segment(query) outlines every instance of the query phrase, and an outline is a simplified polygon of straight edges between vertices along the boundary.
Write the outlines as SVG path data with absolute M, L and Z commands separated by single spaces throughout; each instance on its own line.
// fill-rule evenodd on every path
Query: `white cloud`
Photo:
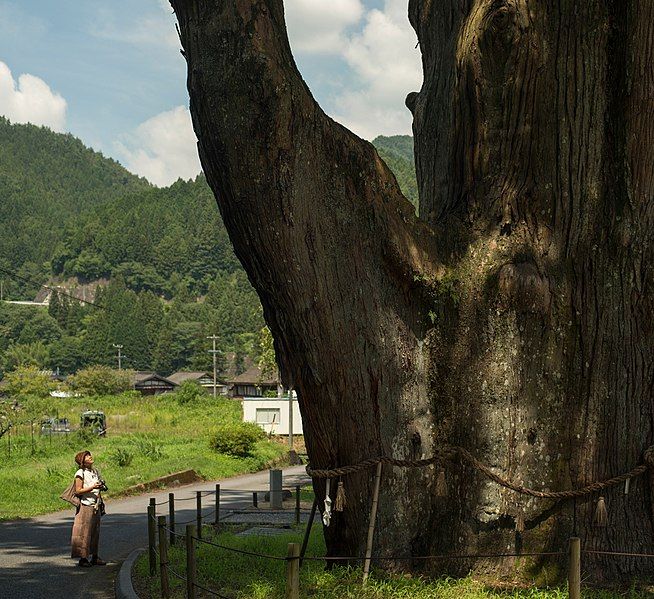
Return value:
M 320 0 L 286 0 L 285 4 L 286 20 L 291 46 L 295 52 L 336 54 L 340 53 L 347 42 L 345 34 L 347 28 L 359 22 L 363 15 L 364 10 L 360 0 L 331 0 L 327 2 Z
M 411 27 L 405 14 L 400 17 L 392 11 L 398 1 L 392 1 L 387 3 L 384 13 L 378 9 L 370 11 L 367 16 L 367 23 L 361 34 L 352 37 L 343 54 L 348 63 L 367 84 L 374 87 L 386 97 L 393 95 L 399 89 L 414 89 L 420 82 L 420 51 L 415 48 L 416 42 L 415 33 Z
M 186 179 L 194 178 L 201 170 L 196 144 L 196 138 L 193 130 L 189 111 L 182 105 L 169 111 L 163 112 L 149 119 L 138 126 L 133 134 L 127 137 L 124 142 L 116 142 L 117 150 L 124 158 L 126 167 L 131 171 L 146 178 L 155 185 L 162 186 L 170 185 L 179 178 Z
M 16 123 L 30 123 L 47 126 L 56 131 L 64 131 L 67 104 L 65 99 L 60 95 L 52 90 L 41 78 L 28 74 L 21 74 L 16 82 L 10 70 L 5 63 L 0 61 L 0 113 Z
M 410 134 L 412 118 L 404 103 L 407 94 L 420 88 L 422 79 L 420 53 L 416 47 L 416 36 L 408 21 L 406 0 L 386 0 L 383 10 L 374 9 L 367 13 L 365 26 L 361 32 L 350 37 L 347 45 L 343 49 L 343 57 L 354 72 L 361 85 L 360 89 L 346 91 L 334 99 L 336 111 L 334 117 L 356 133 L 370 140 L 380 134 Z
M 345 92 L 335 99 L 336 109 L 333 118 L 356 134 L 365 139 L 371 140 L 380 135 L 412 135 L 412 116 L 403 104 L 398 108 L 395 104 L 389 106 L 378 101 L 370 90 Z

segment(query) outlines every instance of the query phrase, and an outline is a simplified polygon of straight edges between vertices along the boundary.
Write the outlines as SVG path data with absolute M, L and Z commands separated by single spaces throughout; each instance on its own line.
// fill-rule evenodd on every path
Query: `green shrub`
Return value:
M 75 375 L 69 377 L 68 382 L 75 391 L 84 395 L 91 396 L 113 395 L 126 391 L 131 388 L 131 382 L 129 373 L 123 370 L 115 370 L 106 366 L 98 365 L 94 365 L 77 371 Z
M 175 392 L 174 396 L 177 402 L 182 405 L 193 403 L 208 396 L 206 392 L 196 381 L 188 380 L 183 382 Z
M 215 429 L 210 440 L 210 446 L 217 452 L 234 456 L 241 457 L 250 455 L 256 443 L 266 437 L 265 433 L 257 424 L 248 422 L 240 422 L 238 423 L 230 423 L 224 424 Z
M 150 438 L 146 437 L 135 437 L 133 441 L 137 453 L 154 461 L 156 461 L 164 457 L 164 453 L 161 444 Z
M 125 467 L 129 466 L 132 462 L 133 458 L 133 454 L 127 450 L 122 448 L 118 448 L 110 454 L 110 458 L 120 467 Z
M 85 446 L 90 445 L 97 440 L 97 434 L 89 427 L 81 427 L 76 431 L 74 435 L 76 443 L 74 444 L 81 446 Z

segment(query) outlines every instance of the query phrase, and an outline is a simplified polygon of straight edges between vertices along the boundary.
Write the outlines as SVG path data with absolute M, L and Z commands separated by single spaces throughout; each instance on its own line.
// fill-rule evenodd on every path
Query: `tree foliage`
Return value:
M 79 370 L 67 380 L 73 390 L 85 396 L 97 396 L 118 394 L 131 388 L 130 372 L 124 370 L 120 371 L 101 365 L 94 365 Z
M 48 397 L 50 392 L 56 388 L 56 383 L 47 371 L 44 371 L 33 365 L 28 365 L 24 366 L 19 366 L 5 375 L 5 391 L 10 398 L 22 401 L 29 397 L 38 398 L 44 398 Z
M 267 326 L 261 329 L 259 335 L 259 342 L 260 354 L 258 362 L 258 365 L 261 370 L 261 375 L 264 379 L 274 376 L 277 371 L 277 365 L 276 361 L 272 334 Z
M 207 393 L 200 385 L 197 381 L 188 380 L 182 382 L 179 387 L 175 390 L 174 397 L 181 404 L 186 404 L 193 403 L 203 398 L 207 398 Z
M 373 140 L 373 144 L 376 148 L 380 156 L 387 164 L 395 176 L 402 192 L 406 198 L 410 200 L 417 211 L 418 207 L 418 191 L 413 153 L 413 139 L 409 136 L 399 136 L 379 136 Z
M 23 281 L 0 275 L 3 281 L 5 297 L 31 298 L 39 287 L 34 283 L 44 282 L 48 274 L 47 262 L 55 255 L 61 260 L 62 247 L 58 244 L 67 228 L 75 228 L 80 210 L 112 202 L 126 193 L 150 188 L 150 184 L 128 172 L 116 162 L 86 147 L 70 134 L 60 134 L 32 125 L 14 125 L 0 116 L 0 235 L 0 266 L 16 272 L 30 281 Z
M 50 359 L 50 348 L 38 340 L 37 342 L 23 344 L 19 343 L 11 344 L 4 353 L 4 369 L 12 371 L 20 367 L 27 367 L 29 366 L 41 369 L 45 369 L 49 365 Z
M 0 118 L 0 139 L 6 144 L 0 151 L 0 266 L 27 279 L 20 282 L 0 273 L 6 298 L 33 299 L 48 274 L 64 284 L 110 278 L 109 284 L 99 288 L 94 302 L 105 309 L 92 308 L 54 290 L 48 310 L 0 304 L 0 365 L 5 372 L 21 364 L 33 364 L 68 374 L 91 364 L 117 366 L 114 344 L 122 345 L 126 367 L 169 374 L 180 369 L 208 370 L 213 367 L 206 336 L 219 335 L 219 372 L 227 366 L 222 356 L 233 352 L 237 357 L 236 371 L 242 371 L 245 356 L 257 360 L 260 353 L 268 371 L 276 369 L 271 340 L 267 347 L 260 347 L 260 332 L 264 324 L 260 302 L 236 256 L 204 175 L 190 182 L 179 181 L 168 188 L 155 188 L 127 172 L 118 164 L 89 149 L 73 137 L 29 125 L 14 125 Z M 414 197 L 415 174 L 410 157 L 413 141 L 407 136 L 379 137 L 375 142 L 409 197 Z

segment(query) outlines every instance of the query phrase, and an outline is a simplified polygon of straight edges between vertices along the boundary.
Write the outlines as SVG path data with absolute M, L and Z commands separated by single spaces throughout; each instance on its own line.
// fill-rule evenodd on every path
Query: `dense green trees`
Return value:
M 199 176 L 195 181 L 186 182 L 180 181 L 165 189 L 151 188 L 134 195 L 128 194 L 109 204 L 99 205 L 79 216 L 76 228 L 65 231 L 52 262 L 53 274 L 68 277 L 75 276 L 82 280 L 91 280 L 106 276 L 123 278 L 127 287 L 135 291 L 149 291 L 170 298 L 185 290 L 195 297 L 204 295 L 215 277 L 243 271 L 233 252 L 212 195 L 203 177 Z
M 89 365 L 117 366 L 114 344 L 123 345 L 124 367 L 168 374 L 180 369 L 211 370 L 212 364 L 207 335 L 219 335 L 220 369 L 225 368 L 224 353 L 233 352 L 240 364 L 247 355 L 258 361 L 261 351 L 259 335 L 264 323 L 259 300 L 235 255 L 212 194 L 202 174 L 190 182 L 179 181 L 167 188 L 156 188 L 127 172 L 117 163 L 85 147 L 78 139 L 30 125 L 13 125 L 0 116 L 0 277 L 4 299 L 32 299 L 49 277 L 63 286 L 108 279 L 110 284 L 99 286 L 93 306 L 78 302 L 64 293 L 54 292 L 48 309 L 0 304 L 0 369 L 7 371 L 19 365 L 33 365 L 67 374 Z M 377 137 L 375 143 L 409 198 L 416 199 L 411 137 Z
M 79 212 L 104 203 L 110 203 L 127 193 L 147 189 L 151 186 L 144 180 L 132 175 L 117 163 L 87 148 L 73 136 L 54 133 L 50 130 L 32 125 L 13 125 L 6 119 L 0 116 L 0 267 L 16 272 L 30 281 L 44 282 L 49 274 L 48 261 L 54 257 L 61 259 L 61 248 L 58 243 L 66 229 L 75 230 Z M 5 297 L 26 297 L 30 299 L 39 288 L 35 283 L 7 277 L 1 273 Z
M 117 367 L 115 344 L 122 345 L 123 367 L 138 370 L 154 370 L 165 375 L 181 369 L 211 370 L 213 366 L 208 335 L 219 335 L 219 372 L 226 367 L 224 353 L 233 352 L 240 356 L 248 355 L 256 359 L 259 353 L 258 332 L 264 324 L 260 306 L 241 271 L 218 278 L 211 283 L 209 293 L 201 303 L 184 294 L 169 302 L 149 291 L 134 292 L 120 276 L 112 279 L 106 287 L 99 287 L 93 306 L 86 306 L 59 294 L 54 294 L 49 308 L 32 307 L 0 303 L 0 367 L 5 372 L 17 367 L 30 365 L 56 370 L 63 374 L 69 374 L 85 366 L 94 364 Z
M 413 139 L 409 136 L 378 136 L 373 142 L 380 156 L 387 164 L 394 174 L 403 193 L 411 202 L 417 210 L 418 206 L 418 192 L 413 151 Z

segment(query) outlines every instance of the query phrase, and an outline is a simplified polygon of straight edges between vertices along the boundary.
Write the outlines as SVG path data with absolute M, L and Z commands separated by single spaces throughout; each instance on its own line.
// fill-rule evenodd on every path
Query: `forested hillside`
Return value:
M 53 249 L 67 228 L 74 229 L 80 211 L 110 202 L 128 193 L 146 190 L 151 187 L 145 180 L 134 176 L 117 163 L 86 147 L 76 138 L 31 125 L 14 125 L 0 116 L 0 267 L 13 270 L 30 279 L 44 280 L 48 273 L 48 265 L 43 264 L 51 259 Z M 38 287 L 3 277 L 4 292 L 10 296 L 26 297 L 34 294 Z
M 373 145 L 380 151 L 387 154 L 391 153 L 409 163 L 406 167 L 412 168 L 414 161 L 414 154 L 413 137 L 405 135 L 398 135 L 394 136 L 379 136 L 372 141 Z
M 372 143 L 376 148 L 380 156 L 394 173 L 403 193 L 411 202 L 417 210 L 418 206 L 418 193 L 413 150 L 413 138 L 409 136 L 378 136 Z
M 68 373 L 92 363 L 115 364 L 113 343 L 123 345 L 126 366 L 166 374 L 182 368 L 205 369 L 211 364 L 206 335 L 218 334 L 222 352 L 234 352 L 239 360 L 248 355 L 256 359 L 263 320 L 259 301 L 233 252 L 214 199 L 203 176 L 188 182 L 179 181 L 168 188 L 157 188 L 127 172 L 121 165 L 85 147 L 77 138 L 29 125 L 13 125 L 0 117 L 0 275 L 5 299 L 32 299 L 43 282 L 54 286 L 110 280 L 108 287 L 100 289 L 91 306 L 72 301 L 63 293 L 54 297 L 49 310 L 0 303 L 0 369 L 7 370 L 19 364 L 30 363 Z M 415 203 L 417 199 L 411 137 L 378 137 L 374 143 L 397 177 L 406 196 Z
M 234 254 L 213 197 L 203 177 L 199 176 L 195 181 L 185 182 L 180 181 L 167 188 L 153 188 L 124 196 L 86 212 L 77 219 L 75 228 L 68 229 L 52 255 L 52 273 L 66 277 L 76 276 L 84 282 L 104 277 L 122 276 L 128 287 L 136 291 L 148 290 L 167 298 L 187 292 L 195 296 L 203 295 L 218 275 L 230 275 L 242 269 Z

